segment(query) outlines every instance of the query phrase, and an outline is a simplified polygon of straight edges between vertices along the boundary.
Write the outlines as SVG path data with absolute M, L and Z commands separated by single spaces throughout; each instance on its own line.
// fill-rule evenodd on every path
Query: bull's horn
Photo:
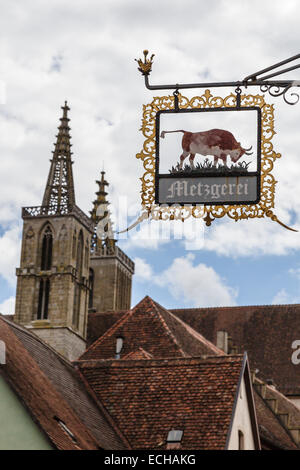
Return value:
M 245 152 L 245 154 L 249 156 L 253 154 L 253 152 Z
M 251 150 L 252 148 L 252 146 L 249 147 L 251 148 L 246 149 L 248 148 L 243 148 L 244 151 L 247 152 Z

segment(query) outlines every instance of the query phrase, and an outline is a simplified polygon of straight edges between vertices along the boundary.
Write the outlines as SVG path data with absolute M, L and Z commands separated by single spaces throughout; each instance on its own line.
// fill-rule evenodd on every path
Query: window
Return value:
M 72 250 L 72 258 L 74 259 L 76 255 L 76 241 L 77 239 L 76 234 L 76 230 L 73 235 Z
M 39 291 L 38 306 L 37 319 L 47 319 L 48 317 L 49 294 L 50 292 L 50 280 L 48 279 L 41 279 L 40 282 Z
M 89 271 L 89 300 L 88 307 L 91 308 L 93 307 L 93 303 L 94 285 L 94 273 L 93 269 L 90 268 Z
M 67 433 L 70 438 L 71 438 L 74 443 L 77 443 L 77 440 L 73 433 L 70 430 L 65 423 L 56 416 L 54 416 L 54 418 L 65 433 Z
M 183 432 L 182 430 L 174 430 L 174 429 L 169 431 L 167 439 L 167 444 L 166 448 L 169 449 L 180 449 Z
M 47 270 L 51 269 L 52 261 L 52 252 L 53 238 L 51 229 L 49 225 L 48 225 L 45 230 L 42 241 L 42 245 L 41 266 L 41 270 Z
M 238 432 L 238 450 L 244 450 L 244 435 L 242 431 L 240 429 Z
M 85 268 L 88 268 L 89 262 L 89 248 L 88 239 L 86 244 L 85 251 Z
M 83 234 L 81 230 L 78 239 L 77 249 L 76 262 L 76 266 L 77 278 L 75 284 L 74 300 L 73 311 L 73 325 L 77 330 L 79 326 L 80 307 L 81 299 L 81 288 L 80 288 L 82 273 L 83 251 Z
M 116 359 L 120 359 L 121 353 L 121 352 L 123 348 L 124 339 L 122 337 L 118 337 L 116 340 L 116 353 L 115 357 Z

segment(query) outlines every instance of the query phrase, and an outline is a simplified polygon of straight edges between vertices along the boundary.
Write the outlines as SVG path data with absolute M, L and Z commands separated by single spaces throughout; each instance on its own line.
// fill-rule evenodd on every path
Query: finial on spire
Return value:
M 92 250 L 99 252 L 104 245 L 113 253 L 116 241 L 113 237 L 112 228 L 112 223 L 110 217 L 111 214 L 108 208 L 109 204 L 106 198 L 107 194 L 108 194 L 105 189 L 109 184 L 105 179 L 105 172 L 103 169 L 101 172 L 101 179 L 96 181 L 100 189 L 96 192 L 97 198 L 93 203 L 93 208 L 91 212 L 90 210 L 91 218 L 95 225 L 95 229 L 94 234 L 92 238 Z M 99 223 L 103 225 L 102 229 L 104 239 L 99 238 L 97 234 L 97 226 L 99 231 Z
M 61 119 L 68 119 L 68 115 L 67 117 L 68 111 L 70 111 L 70 109 L 67 104 L 67 102 L 66 100 L 64 106 L 61 107 L 61 108 L 63 111 L 63 118 Z

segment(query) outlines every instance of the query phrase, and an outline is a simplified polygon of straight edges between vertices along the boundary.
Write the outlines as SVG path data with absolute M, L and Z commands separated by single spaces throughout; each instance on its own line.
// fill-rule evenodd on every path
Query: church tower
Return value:
M 23 227 L 22 246 L 20 268 L 17 269 L 17 282 L 16 305 L 14 321 L 28 328 L 70 360 L 76 359 L 84 352 L 87 326 L 87 317 L 89 297 L 89 271 L 91 239 L 94 227 L 93 221 L 81 211 L 75 202 L 75 197 L 72 168 L 69 119 L 68 114 L 69 108 L 66 102 L 62 108 L 63 112 L 51 163 L 49 174 L 41 207 L 26 207 L 22 209 Z
M 105 189 L 109 184 L 105 179 L 105 172 L 101 171 L 101 179 L 96 181 L 100 189 L 96 193 L 97 197 L 93 204 L 93 209 L 90 213 L 94 224 L 94 233 L 92 239 L 92 243 L 90 263 L 90 272 L 89 276 L 90 282 L 89 312 L 99 312 L 125 310 L 131 308 L 131 294 L 132 276 L 134 272 L 134 263 L 118 246 L 113 234 L 108 201 L 106 199 L 107 193 Z

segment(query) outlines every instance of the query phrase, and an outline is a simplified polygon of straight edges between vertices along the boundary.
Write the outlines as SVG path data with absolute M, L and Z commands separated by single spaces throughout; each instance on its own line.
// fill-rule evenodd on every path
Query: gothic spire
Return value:
M 51 161 L 51 165 L 46 186 L 42 203 L 42 206 L 47 206 L 56 213 L 68 213 L 72 211 L 72 208 L 75 204 L 75 196 L 73 179 L 71 155 L 70 132 L 68 113 L 70 109 L 65 100 L 65 105 L 62 107 L 63 115 L 60 119 L 61 123 L 57 130 L 59 130 L 53 153 L 53 157 Z
M 90 210 L 91 218 L 95 225 L 95 229 L 94 234 L 92 240 L 92 249 L 96 251 L 96 252 L 100 250 L 104 244 L 109 250 L 113 251 L 115 246 L 116 241 L 113 237 L 112 226 L 110 215 L 111 214 L 108 208 L 109 204 L 106 198 L 107 194 L 108 194 L 105 189 L 109 184 L 105 179 L 105 172 L 104 169 L 101 173 L 101 179 L 96 181 L 100 189 L 96 193 L 97 199 L 93 201 L 93 208 L 91 212 Z M 100 227 L 102 221 L 102 230 Z

